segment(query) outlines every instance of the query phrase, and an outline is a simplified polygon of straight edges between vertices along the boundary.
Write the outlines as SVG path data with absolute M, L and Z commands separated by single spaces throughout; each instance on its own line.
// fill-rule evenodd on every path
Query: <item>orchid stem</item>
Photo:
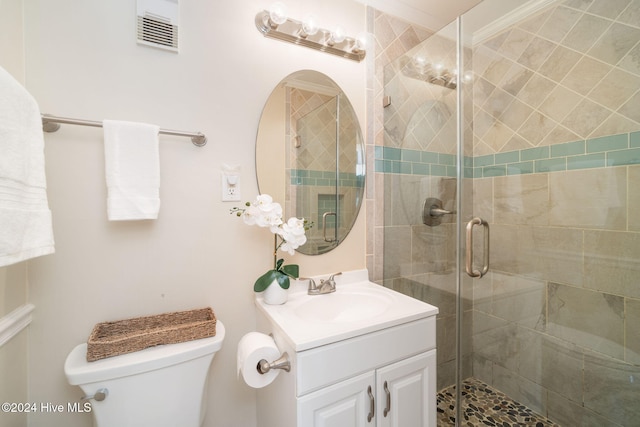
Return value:
M 274 234 L 274 254 L 273 252 L 274 258 L 274 269 L 278 268 L 277 267 L 277 259 L 278 241 L 277 242 L 278 235 L 276 234 Z

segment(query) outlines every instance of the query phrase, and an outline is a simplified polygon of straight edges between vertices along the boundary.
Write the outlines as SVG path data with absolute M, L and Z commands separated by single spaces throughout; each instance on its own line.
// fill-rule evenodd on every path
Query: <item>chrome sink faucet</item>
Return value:
M 341 272 L 330 275 L 328 280 L 321 279 L 320 284 L 318 286 L 313 278 L 308 278 L 309 281 L 308 292 L 309 295 L 319 295 L 331 293 L 336 291 L 335 276 L 342 274 Z

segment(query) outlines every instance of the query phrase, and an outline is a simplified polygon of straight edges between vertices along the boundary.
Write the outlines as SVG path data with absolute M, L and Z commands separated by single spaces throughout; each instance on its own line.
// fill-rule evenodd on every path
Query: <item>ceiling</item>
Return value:
M 465 31 L 471 34 L 486 27 L 517 9 L 533 5 L 547 3 L 551 0 L 355 0 L 361 3 L 371 6 L 379 10 L 434 31 L 439 30 L 455 20 L 460 15 L 465 14 Z
M 434 31 L 438 30 L 455 20 L 455 18 L 476 5 L 483 0 L 355 0 L 361 3 L 371 6 L 379 10 L 417 24 Z

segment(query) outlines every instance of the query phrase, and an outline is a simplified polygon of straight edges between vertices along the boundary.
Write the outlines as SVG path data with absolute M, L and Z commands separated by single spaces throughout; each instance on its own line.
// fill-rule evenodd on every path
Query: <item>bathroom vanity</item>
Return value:
M 368 281 L 368 274 L 365 269 L 346 273 L 336 277 L 336 292 L 323 295 L 307 295 L 307 281 L 292 282 L 288 303 L 276 306 L 265 304 L 259 296 L 256 300 L 260 332 L 272 334 L 279 349 L 287 354 L 291 364 L 291 372 L 281 372 L 271 385 L 258 390 L 258 427 L 306 427 L 405 426 L 436 427 L 436 337 L 435 333 L 437 308 Z

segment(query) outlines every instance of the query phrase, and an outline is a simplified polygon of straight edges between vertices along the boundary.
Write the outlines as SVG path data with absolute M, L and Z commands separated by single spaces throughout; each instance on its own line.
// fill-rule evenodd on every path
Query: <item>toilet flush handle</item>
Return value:
M 101 388 L 96 391 L 94 395 L 81 397 L 81 400 L 90 400 L 92 399 L 97 401 L 101 401 L 105 400 L 109 393 L 108 389 L 105 388 Z

